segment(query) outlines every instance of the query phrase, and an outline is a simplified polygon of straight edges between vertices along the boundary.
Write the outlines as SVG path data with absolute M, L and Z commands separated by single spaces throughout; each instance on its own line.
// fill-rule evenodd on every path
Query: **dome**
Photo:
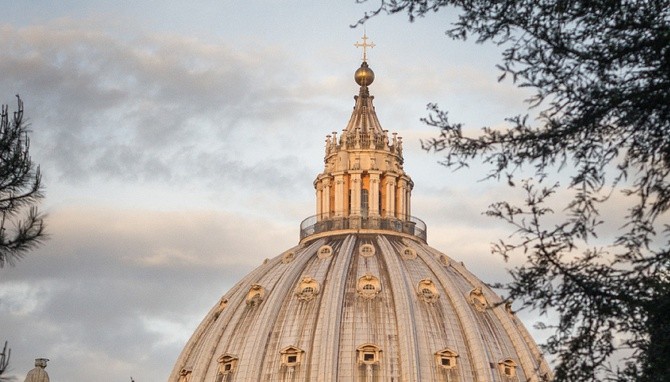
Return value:
M 264 263 L 242 279 L 214 305 L 185 346 L 172 371 L 169 382 L 296 381 L 537 381 L 552 374 L 538 348 L 521 322 L 494 292 L 460 263 L 428 245 L 426 224 L 411 215 L 411 194 L 413 182 L 403 168 L 402 139 L 395 134 L 390 137 L 380 126 L 366 86 L 360 83 L 361 89 L 348 124 L 339 137 L 334 133 L 326 138 L 324 171 L 315 178 L 317 214 L 301 222 L 299 243 Z M 365 63 L 364 77 L 373 76 Z

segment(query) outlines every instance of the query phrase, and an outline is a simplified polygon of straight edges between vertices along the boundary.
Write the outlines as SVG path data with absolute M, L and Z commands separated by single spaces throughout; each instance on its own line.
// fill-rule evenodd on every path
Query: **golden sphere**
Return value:
M 360 68 L 356 70 L 354 78 L 357 84 L 361 86 L 367 86 L 371 84 L 374 80 L 374 73 L 368 66 L 366 62 L 363 62 Z

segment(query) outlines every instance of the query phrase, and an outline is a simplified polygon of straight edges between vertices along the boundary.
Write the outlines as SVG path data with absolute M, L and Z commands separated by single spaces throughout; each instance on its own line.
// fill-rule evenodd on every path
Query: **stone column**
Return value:
M 350 215 L 357 217 L 361 215 L 361 171 L 352 171 L 350 179 L 351 199 L 351 211 L 349 211 Z
M 395 216 L 395 201 L 396 197 L 395 192 L 395 178 L 388 175 L 384 177 L 386 194 L 386 199 L 384 203 L 386 210 L 385 218 L 391 218 Z
M 326 219 L 330 217 L 331 206 L 330 205 L 330 191 L 331 183 L 330 179 L 324 179 L 322 184 L 321 207 L 321 219 Z
M 341 173 L 334 175 L 335 181 L 335 204 L 334 208 L 335 212 L 335 217 L 340 217 L 344 216 L 344 212 L 346 207 L 344 203 L 345 200 L 344 195 L 345 190 L 344 189 L 344 175 Z
M 316 220 L 318 221 L 322 220 L 323 212 L 323 181 L 319 181 L 316 185 Z
M 381 212 L 379 209 L 379 202 L 380 180 L 380 172 L 369 171 L 370 182 L 369 197 L 369 215 L 373 217 L 379 216 Z

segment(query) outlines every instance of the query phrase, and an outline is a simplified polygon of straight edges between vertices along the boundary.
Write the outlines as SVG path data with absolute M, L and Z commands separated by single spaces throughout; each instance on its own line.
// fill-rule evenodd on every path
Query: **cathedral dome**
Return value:
M 301 222 L 299 243 L 252 271 L 221 297 L 196 330 L 178 358 L 169 382 L 291 381 L 539 381 L 552 374 L 533 340 L 520 321 L 492 290 L 458 262 L 427 245 L 426 224 L 410 215 L 410 202 L 413 183 L 403 169 L 402 140 L 394 134 L 391 139 L 379 124 L 367 88 L 363 83 L 348 125 L 338 139 L 335 133 L 326 138 L 324 171 L 314 181 L 317 203 L 316 215 Z

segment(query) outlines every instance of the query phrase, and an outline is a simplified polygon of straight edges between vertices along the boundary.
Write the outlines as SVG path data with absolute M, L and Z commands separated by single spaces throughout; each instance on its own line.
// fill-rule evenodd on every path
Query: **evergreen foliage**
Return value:
M 18 109 L 10 116 L 8 105 L 3 105 L 0 115 L 0 268 L 9 265 L 14 265 L 16 260 L 24 256 L 26 252 L 38 245 L 45 237 L 45 229 L 44 216 L 38 212 L 36 205 L 43 196 L 39 166 L 35 166 L 29 154 L 29 148 L 30 144 L 27 127 L 23 122 L 23 103 L 17 95 Z

